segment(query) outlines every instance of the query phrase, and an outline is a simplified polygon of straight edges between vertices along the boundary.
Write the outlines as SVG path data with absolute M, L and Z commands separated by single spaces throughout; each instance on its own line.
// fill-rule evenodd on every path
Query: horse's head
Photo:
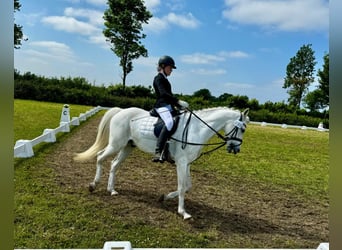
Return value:
M 228 123 L 225 127 L 225 139 L 227 143 L 227 149 L 228 153 L 233 153 L 235 154 L 240 152 L 240 145 L 242 144 L 243 140 L 243 135 L 246 129 L 247 125 L 249 121 L 248 115 L 249 109 L 245 109 L 242 113 L 241 111 L 240 117 L 232 123 Z

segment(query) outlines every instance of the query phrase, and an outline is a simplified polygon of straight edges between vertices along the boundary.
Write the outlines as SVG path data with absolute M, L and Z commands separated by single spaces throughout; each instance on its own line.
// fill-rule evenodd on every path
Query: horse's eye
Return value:
M 244 133 L 246 129 L 246 125 L 244 124 L 241 128 L 242 133 Z

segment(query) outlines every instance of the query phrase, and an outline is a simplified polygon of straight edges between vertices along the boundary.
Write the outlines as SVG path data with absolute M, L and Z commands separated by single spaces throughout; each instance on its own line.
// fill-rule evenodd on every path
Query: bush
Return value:
M 250 110 L 249 116 L 251 121 L 265 122 L 272 123 L 283 124 L 294 125 L 312 127 L 317 127 L 320 122 L 324 123 L 325 128 L 329 128 L 329 120 L 316 117 L 312 117 L 307 115 L 298 115 L 295 113 L 288 113 L 280 112 L 274 113 L 276 112 L 271 112 L 265 109 L 260 109 L 262 110 L 254 111 L 255 110 Z
M 111 107 L 115 106 L 125 108 L 134 106 L 149 110 L 153 107 L 155 100 L 155 95 L 151 86 L 145 87 L 140 85 L 136 86 L 127 86 L 123 88 L 122 84 L 112 85 L 108 87 L 91 85 L 84 77 L 51 78 L 47 78 L 33 74 L 29 72 L 22 75 L 16 70 L 14 72 L 14 98 L 19 99 L 37 100 L 42 101 L 83 105 Z M 190 105 L 190 109 L 197 110 L 205 108 L 221 106 L 227 106 L 242 110 L 246 108 L 250 108 L 250 119 L 254 121 L 294 125 L 317 127 L 320 122 L 323 122 L 326 128 L 329 128 L 329 111 L 319 112 L 308 112 L 305 110 L 295 110 L 293 107 L 282 102 L 273 103 L 269 101 L 264 104 L 260 105 L 256 99 L 249 100 L 248 96 L 236 96 L 226 93 L 222 94 L 219 98 L 213 97 L 208 89 L 202 89 L 191 95 L 175 95 L 180 99 L 187 101 Z

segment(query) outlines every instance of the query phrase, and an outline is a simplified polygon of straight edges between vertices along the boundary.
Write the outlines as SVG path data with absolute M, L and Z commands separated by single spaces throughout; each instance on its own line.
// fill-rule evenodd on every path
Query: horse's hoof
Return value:
M 178 213 L 182 216 L 183 216 L 184 221 L 185 220 L 189 220 L 188 219 L 192 218 L 192 216 L 184 211 L 182 212 L 179 211 Z
M 165 199 L 165 195 L 163 194 L 159 197 L 158 202 L 163 202 Z
M 115 190 L 111 191 L 111 196 L 117 195 L 120 194 L 116 191 Z
M 89 192 L 91 192 L 95 191 L 95 187 L 96 187 L 94 183 L 90 183 L 88 188 Z
M 187 213 L 186 213 L 184 213 L 183 218 L 184 220 L 188 220 L 189 219 L 193 217 L 189 214 Z

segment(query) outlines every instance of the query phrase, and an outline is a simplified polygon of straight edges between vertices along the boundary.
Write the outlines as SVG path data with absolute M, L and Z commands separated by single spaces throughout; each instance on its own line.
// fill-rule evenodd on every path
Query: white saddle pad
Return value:
M 136 128 L 140 135 L 146 137 L 151 137 L 155 138 L 154 131 L 154 125 L 157 121 L 158 118 L 150 116 L 149 117 L 145 117 L 134 120 L 132 125 Z

